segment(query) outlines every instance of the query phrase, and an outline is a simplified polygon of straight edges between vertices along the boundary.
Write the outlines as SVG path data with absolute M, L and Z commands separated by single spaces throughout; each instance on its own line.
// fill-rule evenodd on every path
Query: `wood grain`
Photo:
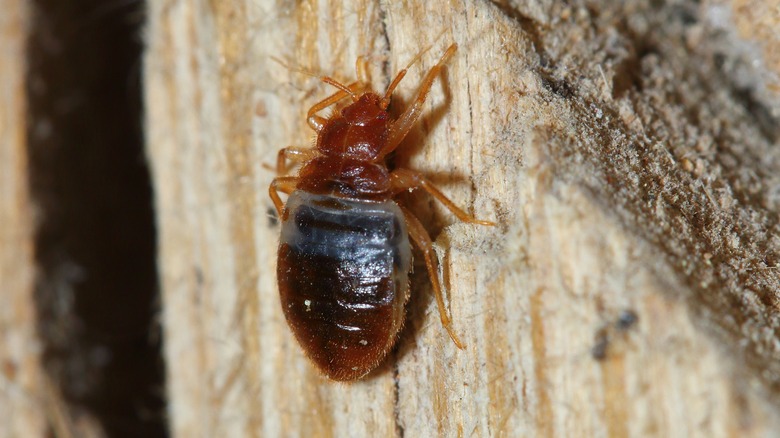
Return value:
M 27 189 L 27 170 L 24 83 L 25 64 L 24 60 L 25 26 L 27 22 L 25 2 L 13 0 L 2 0 L 0 4 L 0 50 L 3 60 L 0 64 L 0 289 L 3 293 L 0 308 L 0 437 L 42 436 L 46 428 L 47 415 L 42 403 L 45 391 L 40 365 L 41 345 L 36 336 L 35 308 L 32 295 L 34 272 L 32 237 L 32 212 Z
M 172 432 L 181 436 L 761 436 L 780 433 L 780 360 L 778 304 L 778 123 L 771 109 L 776 97 L 739 83 L 725 66 L 740 60 L 721 48 L 739 40 L 708 21 L 714 7 L 731 14 L 730 3 L 658 5 L 642 1 L 602 3 L 478 2 L 194 1 L 150 1 L 146 62 L 148 150 L 156 188 Z M 429 175 L 458 204 L 501 225 L 492 229 L 461 224 L 422 194 L 407 200 L 435 236 L 457 331 L 468 347 L 457 351 L 440 326 L 424 270 L 417 261 L 407 324 L 396 353 L 365 381 L 338 385 L 319 376 L 291 337 L 279 307 L 274 273 L 278 226 L 267 191 L 276 150 L 286 145 L 308 145 L 313 135 L 303 119 L 306 109 L 330 91 L 315 79 L 283 67 L 274 57 L 298 68 L 351 80 L 357 55 L 370 55 L 375 86 L 379 89 L 424 46 L 433 46 L 400 86 L 394 106 L 410 101 L 418 80 L 450 41 L 461 47 L 433 92 L 424 119 L 406 142 L 398 160 Z

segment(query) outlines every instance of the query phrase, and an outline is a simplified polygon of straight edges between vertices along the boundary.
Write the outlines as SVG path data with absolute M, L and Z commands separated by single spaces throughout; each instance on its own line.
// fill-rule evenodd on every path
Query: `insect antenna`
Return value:
M 356 102 L 359 98 L 357 96 L 350 87 L 343 84 L 328 76 L 324 76 L 324 77 L 319 78 L 324 82 L 337 88 L 347 93 L 351 96 L 352 100 Z
M 351 97 L 353 101 L 358 101 L 358 96 L 351 90 L 352 86 L 347 86 L 328 76 L 323 76 L 301 67 L 291 65 L 291 64 L 275 56 L 270 56 L 271 59 L 291 71 L 316 78 L 345 92 Z
M 425 47 L 415 55 L 415 57 L 409 62 L 405 68 L 398 72 L 386 91 L 386 92 L 380 103 L 382 108 L 386 109 L 389 104 L 392 94 L 401 81 L 407 73 L 408 69 L 412 67 L 422 56 L 430 50 L 433 45 L 433 43 Z M 434 40 L 435 43 L 444 34 L 445 28 Z
M 271 60 L 272 60 L 284 67 L 288 70 L 294 72 L 302 74 L 308 76 L 317 78 L 321 78 L 323 76 L 312 71 L 299 66 L 294 65 L 287 61 L 275 56 L 270 56 Z

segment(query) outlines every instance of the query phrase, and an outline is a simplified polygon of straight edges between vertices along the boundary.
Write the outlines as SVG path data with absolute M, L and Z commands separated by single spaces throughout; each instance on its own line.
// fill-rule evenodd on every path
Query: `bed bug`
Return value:
M 345 85 L 325 75 L 320 80 L 337 88 L 336 92 L 310 108 L 307 115 L 307 123 L 317 134 L 316 144 L 311 148 L 287 147 L 278 152 L 277 173 L 286 174 L 288 160 L 302 165 L 296 176 L 277 176 L 270 185 L 269 192 L 282 223 L 277 266 L 278 283 L 282 307 L 288 324 L 307 355 L 322 372 L 333 380 L 352 380 L 361 378 L 378 366 L 396 342 L 405 319 L 405 305 L 409 295 L 408 275 L 412 258 L 410 239 L 422 252 L 433 288 L 442 324 L 458 348 L 464 347 L 453 330 L 446 310 L 438 274 L 438 262 L 430 237 L 418 219 L 393 199 L 400 192 L 421 188 L 438 200 L 463 222 L 484 225 L 495 224 L 474 218 L 459 208 L 421 174 L 406 168 L 388 169 L 386 157 L 397 148 L 419 117 L 434 80 L 458 48 L 453 43 L 422 79 L 416 98 L 396 120 L 387 111 L 392 94 L 410 67 L 424 51 L 396 75 L 382 97 L 370 89 L 365 62 L 359 57 L 356 68 L 358 81 Z M 327 119 L 316 114 L 347 99 L 351 100 Z M 280 192 L 290 195 L 285 206 L 280 197 Z

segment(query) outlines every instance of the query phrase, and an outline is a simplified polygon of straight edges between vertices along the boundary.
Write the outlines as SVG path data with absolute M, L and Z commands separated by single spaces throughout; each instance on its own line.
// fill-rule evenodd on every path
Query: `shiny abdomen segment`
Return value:
M 369 372 L 382 360 L 394 343 L 404 321 L 404 305 L 408 297 L 408 274 L 411 262 L 411 253 L 403 213 L 393 201 L 373 202 L 349 200 L 325 195 L 316 195 L 296 190 L 288 200 L 283 221 L 277 270 L 282 307 L 296 337 L 308 355 L 329 377 L 339 380 L 355 379 Z

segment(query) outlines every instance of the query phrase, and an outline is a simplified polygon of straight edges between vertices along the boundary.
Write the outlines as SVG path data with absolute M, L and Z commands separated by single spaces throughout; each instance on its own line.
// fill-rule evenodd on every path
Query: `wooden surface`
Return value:
M 732 3 L 683 3 L 660 7 L 654 2 L 573 3 L 551 2 L 380 2 L 162 1 L 150 1 L 146 64 L 148 149 L 156 189 L 171 427 L 177 436 L 769 436 L 780 434 L 780 357 L 778 305 L 778 97 L 771 82 L 780 71 L 747 61 L 764 58 L 761 39 L 734 32 Z M 356 56 L 370 54 L 375 84 L 379 89 L 424 46 L 433 46 L 400 86 L 395 105 L 410 101 L 418 80 L 450 41 L 461 46 L 433 93 L 424 118 L 398 159 L 426 173 L 458 204 L 502 225 L 489 229 L 461 224 L 423 195 L 409 202 L 435 237 L 457 330 L 468 347 L 458 352 L 439 324 L 424 269 L 415 269 L 408 320 L 397 350 L 368 380 L 339 385 L 322 378 L 307 361 L 286 327 L 274 282 L 278 227 L 267 192 L 276 151 L 286 145 L 308 145 L 313 135 L 304 122 L 305 110 L 331 90 L 311 78 L 284 68 L 272 56 L 311 71 L 350 81 Z
M 2 295 L 0 307 L 0 437 L 42 436 L 45 430 L 47 414 L 43 408 L 44 390 L 39 357 L 41 345 L 36 336 L 35 309 L 32 296 L 34 272 L 32 238 L 32 211 L 27 190 L 27 169 L 25 143 L 24 54 L 26 11 L 25 2 L 14 0 L 1 0 L 0 5 L 0 54 L 3 60 L 0 64 L 0 291 Z

